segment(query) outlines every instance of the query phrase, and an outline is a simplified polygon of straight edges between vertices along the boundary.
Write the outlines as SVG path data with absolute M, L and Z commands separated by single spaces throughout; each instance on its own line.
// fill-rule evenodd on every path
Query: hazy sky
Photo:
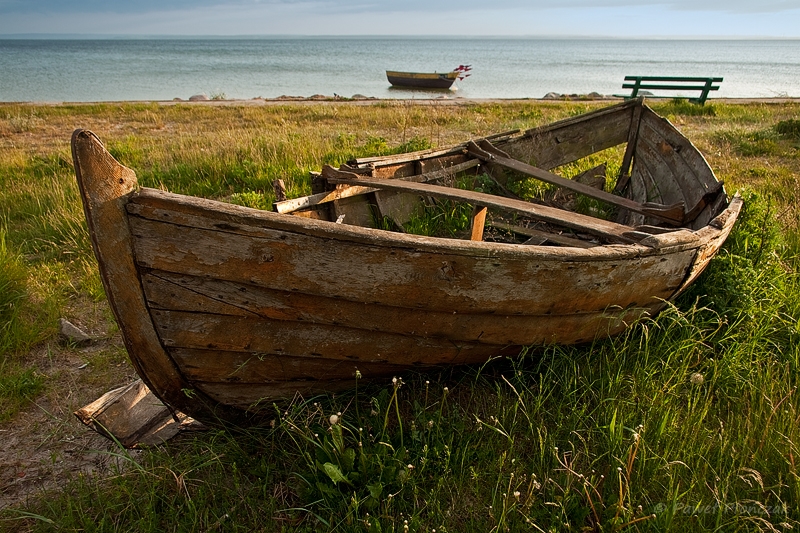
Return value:
M 0 0 L 0 35 L 27 34 L 204 35 L 484 35 L 646 37 L 651 36 L 776 37 L 800 38 L 800 0 L 433 0 L 21 0 Z

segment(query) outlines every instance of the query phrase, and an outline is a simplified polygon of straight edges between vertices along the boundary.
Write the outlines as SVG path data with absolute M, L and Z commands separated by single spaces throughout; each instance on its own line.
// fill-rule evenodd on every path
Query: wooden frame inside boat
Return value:
M 154 393 L 169 406 L 203 420 L 236 416 L 275 399 L 351 387 L 357 369 L 365 379 L 389 378 L 405 370 L 481 362 L 502 353 L 515 354 L 521 345 L 587 342 L 619 333 L 640 317 L 655 314 L 696 279 L 727 238 L 742 205 L 738 196 L 730 200 L 699 151 L 667 121 L 636 100 L 523 132 L 509 132 L 443 149 L 355 160 L 337 169 L 327 167 L 313 179 L 315 195 L 275 203 L 275 213 L 138 187 L 134 172 L 117 163 L 93 133 L 77 129 L 72 138 L 74 162 L 88 224 L 106 292 L 136 370 Z M 425 204 L 444 198 L 475 206 L 472 227 L 464 239 L 421 236 L 378 228 L 387 218 L 399 229 Z M 522 176 L 545 180 L 616 206 L 615 221 L 514 198 L 508 187 Z M 558 167 L 611 147 L 625 145 L 614 194 L 557 175 Z M 480 173 L 489 177 L 503 196 L 446 187 L 441 182 Z M 487 228 L 499 228 L 518 242 L 487 242 Z

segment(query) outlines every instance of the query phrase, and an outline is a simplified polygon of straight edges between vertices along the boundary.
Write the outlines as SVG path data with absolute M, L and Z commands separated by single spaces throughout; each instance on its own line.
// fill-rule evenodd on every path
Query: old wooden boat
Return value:
M 445 89 L 449 89 L 458 78 L 461 72 L 456 71 L 436 73 L 402 72 L 386 70 L 386 74 L 389 82 L 392 86 L 412 88 Z
M 356 371 L 365 379 L 388 379 L 406 370 L 482 362 L 501 353 L 518 353 L 521 345 L 588 342 L 621 332 L 640 317 L 656 313 L 694 281 L 723 244 L 742 206 L 739 196 L 729 198 L 700 152 L 677 130 L 638 99 L 523 132 L 509 132 L 443 149 L 356 160 L 314 176 L 314 195 L 278 201 L 274 213 L 137 186 L 135 172 L 116 162 L 93 133 L 78 129 L 71 138 L 74 162 L 91 236 L 106 292 L 134 366 L 151 390 L 168 405 L 201 419 L 233 415 L 276 399 L 353 387 Z M 426 206 L 447 200 L 475 206 L 471 226 L 465 238 L 420 236 L 399 231 Z M 568 180 L 554 173 L 599 152 L 620 166 L 613 192 L 586 185 L 588 172 Z M 609 220 L 556 207 L 574 193 L 616 206 L 615 219 Z M 534 179 L 559 185 L 538 203 L 515 198 L 509 191 L 515 181 Z M 448 181 L 479 176 L 504 192 L 497 195 L 446 186 Z

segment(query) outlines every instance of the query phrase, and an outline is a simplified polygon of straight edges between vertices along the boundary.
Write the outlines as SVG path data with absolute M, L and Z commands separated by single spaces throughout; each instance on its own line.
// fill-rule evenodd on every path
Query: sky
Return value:
M 391 0 L 14 0 L 0 0 L 0 37 L 27 34 L 62 35 L 171 36 L 194 35 L 218 36 L 295 35 L 309 36 L 354 35 L 422 35 L 570 37 L 697 37 L 724 38 L 800 38 L 800 0 Z

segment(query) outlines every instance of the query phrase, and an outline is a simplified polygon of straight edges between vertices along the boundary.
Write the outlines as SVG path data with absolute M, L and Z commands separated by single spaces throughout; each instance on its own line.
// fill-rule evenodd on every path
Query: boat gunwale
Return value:
M 718 236 L 724 229 L 713 224 L 714 220 L 725 218 L 732 224 L 732 210 L 738 214 L 739 207 L 735 207 L 733 199 L 728 205 L 708 226 L 695 230 L 681 228 L 675 231 L 647 237 L 638 244 L 603 244 L 587 249 L 566 246 L 526 245 L 417 235 L 300 217 L 289 214 L 281 214 L 215 200 L 183 195 L 160 190 L 142 187 L 129 197 L 128 204 L 149 205 L 155 210 L 169 206 L 183 206 L 179 210 L 191 216 L 203 217 L 257 228 L 315 235 L 319 237 L 350 241 L 386 248 L 393 247 L 417 250 L 430 253 L 446 253 L 458 255 L 478 255 L 496 259 L 518 257 L 528 259 L 536 258 L 546 260 L 592 261 L 604 259 L 634 259 L 645 256 L 670 254 L 692 248 L 700 248 Z M 136 211 L 136 207 L 128 209 L 129 215 L 138 216 L 130 211 Z

